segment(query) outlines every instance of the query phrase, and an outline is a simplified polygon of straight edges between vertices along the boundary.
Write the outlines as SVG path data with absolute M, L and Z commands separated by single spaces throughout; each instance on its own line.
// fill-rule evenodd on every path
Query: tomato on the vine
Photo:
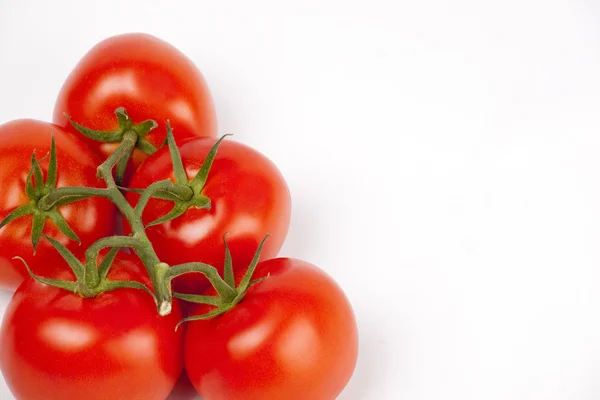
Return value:
M 350 304 L 339 286 L 320 269 L 304 261 L 278 258 L 265 261 L 258 265 L 253 279 L 270 276 L 249 288 L 245 296 L 234 308 L 212 319 L 188 322 L 184 345 L 185 368 L 192 383 L 205 400 L 334 400 L 347 384 L 354 370 L 357 359 L 358 343 L 357 325 Z M 190 315 L 203 314 L 208 306 L 193 305 L 189 311 Z
M 6 382 L 15 397 L 21 400 L 78 400 L 84 398 L 88 400 L 123 399 L 134 400 L 165 400 L 180 376 L 183 365 L 182 348 L 183 330 L 175 331 L 175 325 L 183 317 L 178 302 L 174 300 L 171 314 L 162 318 L 157 314 L 155 302 L 149 294 L 140 289 L 119 289 L 88 298 L 28 278 L 16 291 L 6 311 L 0 332 L 0 366 Z M 119 252 L 108 275 L 112 280 L 135 280 L 146 283 L 148 279 L 137 257 Z
M 174 129 L 174 135 L 179 139 L 191 137 L 216 137 L 216 115 L 211 94 L 201 73 L 189 58 L 168 43 L 148 34 L 133 33 L 110 37 L 94 46 L 78 63 L 65 82 L 58 96 L 54 111 L 53 122 L 80 135 L 70 124 L 65 114 L 74 121 L 94 130 L 112 131 L 119 127 L 114 114 L 116 108 L 124 107 L 134 123 L 151 119 L 159 125 L 144 138 L 157 148 L 163 143 L 166 133 L 165 122 L 169 119 Z M 88 144 L 106 157 L 114 150 L 116 144 L 104 144 L 85 138 Z M 135 151 L 132 162 L 136 165 L 146 157 L 142 152 Z
M 58 164 L 57 186 L 77 186 L 102 187 L 102 182 L 96 176 L 96 169 L 99 163 L 97 156 L 77 137 L 52 124 L 34 120 L 15 120 L 0 126 L 0 157 L 2 164 L 0 171 L 0 221 L 17 208 L 31 202 L 26 193 L 26 179 L 31 167 L 31 157 L 35 148 L 37 160 L 47 157 L 41 162 L 41 168 L 46 174 L 48 167 L 48 156 L 51 146 L 51 136 L 55 138 Z M 26 215 L 10 223 L 0 229 L 0 288 L 15 290 L 28 274 L 21 261 L 13 260 L 13 256 L 21 256 L 28 262 L 34 272 L 44 276 L 52 276 L 58 265 L 66 268 L 66 263 L 60 258 L 53 247 L 44 240 L 39 243 L 35 256 L 32 241 L 32 215 Z M 60 241 L 79 256 L 95 240 L 113 234 L 115 222 L 115 208 L 108 200 L 100 198 L 89 198 L 76 203 L 60 206 L 59 211 L 69 225 L 81 240 L 80 244 L 68 238 L 49 220 L 44 226 L 44 233 Z
M 180 216 L 168 222 L 148 227 L 146 231 L 160 260 L 172 265 L 199 261 L 215 266 L 222 274 L 225 250 L 223 238 L 226 233 L 234 264 L 237 270 L 248 266 L 260 242 L 267 234 L 271 234 L 262 250 L 261 259 L 275 258 L 283 243 L 289 227 L 291 208 L 290 193 L 283 176 L 271 161 L 253 148 L 231 140 L 224 140 L 220 145 L 208 174 L 207 181 L 199 194 L 194 192 L 194 196 L 206 196 L 210 201 L 210 209 L 191 207 Z M 169 148 L 165 147 L 150 157 L 137 170 L 130 183 L 130 188 L 145 188 L 158 180 L 175 179 Z M 192 179 L 198 172 L 217 139 L 206 138 L 186 140 L 178 146 L 187 176 Z M 173 207 L 173 202 L 156 198 L 150 200 L 143 214 L 143 222 L 147 224 L 167 214 Z M 175 287 L 180 291 L 195 293 L 206 288 L 208 282 L 199 274 L 188 274 L 174 279 Z M 133 205 L 139 197 L 137 193 L 128 193 L 128 199 Z

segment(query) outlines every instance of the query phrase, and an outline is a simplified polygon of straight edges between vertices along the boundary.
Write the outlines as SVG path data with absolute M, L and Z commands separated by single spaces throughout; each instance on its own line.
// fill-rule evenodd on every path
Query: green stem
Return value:
M 234 302 L 239 292 L 225 282 L 214 267 L 203 263 L 189 263 L 172 267 L 160 261 L 145 231 L 141 216 L 146 205 L 153 194 L 162 191 L 167 191 L 183 199 L 191 199 L 194 194 L 192 189 L 185 185 L 179 185 L 167 180 L 154 183 L 144 191 L 135 208 L 131 206 L 117 185 L 113 176 L 113 169 L 132 153 L 140 136 L 134 131 L 130 130 L 124 133 L 122 143 L 98 168 L 98 176 L 104 180 L 107 188 L 68 187 L 55 189 L 38 200 L 38 206 L 43 210 L 50 210 L 54 207 L 94 196 L 108 198 L 114 203 L 129 223 L 132 232 L 131 236 L 115 236 L 103 238 L 92 244 L 86 251 L 85 280 L 80 286 L 101 292 L 104 288 L 125 287 L 123 283 L 108 285 L 105 280 L 109 265 L 102 267 L 102 278 L 100 275 L 97 264 L 99 253 L 103 248 L 132 248 L 142 261 L 151 279 L 159 315 L 164 316 L 171 312 L 172 299 L 171 280 L 177 276 L 189 273 L 202 273 L 212 283 L 224 303 Z
M 138 135 L 133 131 L 127 131 L 124 135 L 121 143 L 117 148 L 107 159 L 107 160 L 98 167 L 98 175 L 105 180 L 107 187 L 116 187 L 116 183 L 112 174 L 112 170 L 121 158 L 129 156 L 134 149 L 138 139 Z
M 97 265 L 97 261 L 100 251 L 105 248 L 124 248 L 126 247 L 135 248 L 141 245 L 141 242 L 135 238 L 126 236 L 112 236 L 97 240 L 87 249 L 85 254 L 86 262 L 85 269 L 86 273 L 85 285 L 91 288 L 95 288 L 100 282 L 100 274 Z
M 105 248 L 112 248 L 116 247 L 123 248 L 132 248 L 136 251 L 141 245 L 142 247 L 142 242 L 138 238 L 129 236 L 113 236 L 109 237 L 102 238 L 93 243 L 86 251 L 86 259 L 89 264 L 92 261 L 96 261 L 99 251 Z
M 219 275 L 218 271 L 213 267 L 207 264 L 199 262 L 192 262 L 174 266 L 169 269 L 165 277 L 170 280 L 181 275 L 191 273 L 202 273 L 211 283 L 224 302 L 228 302 L 236 297 L 238 293 L 235 289 L 228 285 Z
M 129 131 L 124 134 L 122 143 L 118 147 L 98 169 L 99 176 L 104 179 L 107 186 L 108 197 L 118 208 L 128 222 L 132 231 L 132 237 L 112 237 L 101 239 L 92 245 L 86 252 L 86 263 L 89 268 L 96 265 L 98 253 L 102 248 L 111 247 L 132 247 L 141 260 L 151 279 L 159 310 L 159 315 L 167 315 L 171 309 L 172 296 L 170 286 L 163 284 L 157 276 L 156 266 L 161 263 L 153 248 L 151 243 L 146 234 L 142 219 L 138 218 L 133 208 L 119 189 L 112 174 L 113 169 L 121 159 L 132 152 L 138 139 L 138 135 L 133 131 Z
M 160 292 L 168 295 L 168 297 L 161 298 L 157 296 L 157 303 L 159 315 L 165 315 L 169 314 L 171 310 L 172 302 L 171 279 L 167 279 L 167 275 L 170 269 L 168 264 L 159 262 L 159 263 L 155 265 L 154 272 L 151 276 L 152 281 L 155 288 L 159 289 Z
M 127 157 L 134 149 L 139 136 L 133 131 L 127 131 L 124 135 L 123 140 L 119 146 L 108 158 L 105 162 L 98 167 L 98 175 L 105 180 L 107 186 L 111 192 L 110 197 L 111 201 L 117 206 L 123 215 L 128 221 L 133 232 L 145 235 L 142 221 L 136 217 L 134 210 L 123 195 L 119 190 L 112 174 L 112 170 L 122 157 Z

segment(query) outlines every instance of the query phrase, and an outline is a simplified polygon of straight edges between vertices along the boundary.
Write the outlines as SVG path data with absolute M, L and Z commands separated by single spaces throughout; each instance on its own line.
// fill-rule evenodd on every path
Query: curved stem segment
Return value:
M 231 300 L 237 296 L 237 291 L 226 283 L 219 275 L 217 270 L 213 267 L 207 264 L 199 262 L 192 262 L 174 266 L 170 268 L 166 275 L 166 277 L 170 280 L 178 276 L 190 273 L 202 273 L 211 283 L 220 296 L 226 301 Z

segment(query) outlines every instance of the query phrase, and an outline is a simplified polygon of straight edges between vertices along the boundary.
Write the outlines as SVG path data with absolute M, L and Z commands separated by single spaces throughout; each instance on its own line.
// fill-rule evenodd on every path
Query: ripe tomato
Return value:
M 260 242 L 268 233 L 272 235 L 267 241 L 261 254 L 261 260 L 277 256 L 287 234 L 290 219 L 291 205 L 290 193 L 283 177 L 274 164 L 264 156 L 250 147 L 231 140 L 225 140 L 220 145 L 202 193 L 211 200 L 211 210 L 190 208 L 182 215 L 166 223 L 149 227 L 146 231 L 161 261 L 171 265 L 199 261 L 210 264 L 223 271 L 225 249 L 222 236 L 228 232 L 227 241 L 232 254 L 234 267 L 245 269 L 249 264 Z M 155 181 L 174 178 L 169 150 L 166 146 L 145 161 L 133 177 L 129 187 L 145 188 Z M 192 139 L 180 145 L 180 153 L 188 178 L 192 179 L 198 171 L 212 146 L 216 143 L 216 139 Z M 188 274 L 174 279 L 176 290 L 192 293 L 205 289 L 209 282 L 199 274 Z M 172 202 L 153 198 L 148 204 L 143 215 L 143 222 L 147 224 L 168 213 L 173 206 Z M 129 193 L 128 198 L 133 205 L 140 195 Z
M 185 368 L 192 383 L 205 400 L 333 400 L 344 388 L 352 375 L 357 359 L 358 343 L 356 322 L 350 304 L 339 286 L 327 275 L 315 266 L 299 260 L 279 258 L 262 262 L 256 270 L 255 278 L 271 275 L 268 279 L 251 287 L 242 301 L 229 311 L 213 319 L 188 322 L 184 345 Z M 194 305 L 190 309 L 190 315 L 197 315 L 206 311 L 205 306 Z
M 157 314 L 155 302 L 148 293 L 135 289 L 119 289 L 86 299 L 67 291 L 39 283 L 29 277 L 16 291 L 6 311 L 0 332 L 0 365 L 5 381 L 15 397 L 20 400 L 78 400 L 84 398 L 90 400 L 123 399 L 134 400 L 165 400 L 180 376 L 183 364 L 182 355 L 183 330 L 175 332 L 175 325 L 183 317 L 178 302 L 174 300 L 172 313 L 163 318 Z M 126 253 L 119 253 L 109 274 L 109 278 L 144 281 L 138 259 Z
M 0 126 L 0 194 L 0 220 L 4 219 L 8 214 L 18 207 L 30 202 L 25 191 L 26 177 L 31 167 L 30 158 L 35 148 L 38 161 L 50 151 L 52 134 L 56 142 L 58 169 L 58 187 L 67 186 L 82 186 L 99 187 L 103 184 L 96 176 L 96 169 L 100 162 L 95 154 L 79 139 L 56 125 L 33 120 L 16 120 Z M 40 241 L 35 257 L 31 239 L 32 225 L 32 216 L 28 215 L 9 223 L 0 230 L 0 287 L 13 290 L 28 276 L 26 269 L 20 261 L 11 259 L 15 256 L 21 256 L 27 261 L 34 272 L 40 275 L 51 277 L 57 265 L 66 266 L 54 248 L 45 240 Z M 115 208 L 107 199 L 91 198 L 79 202 L 61 206 L 59 210 L 69 225 L 81 239 L 81 245 L 62 234 L 52 222 L 47 221 L 44 228 L 44 233 L 60 241 L 76 254 L 82 254 L 89 245 L 99 238 L 111 235 L 114 231 L 115 219 Z M 48 156 L 41 164 L 41 168 L 46 172 L 48 167 Z
M 191 60 L 171 45 L 155 37 L 145 34 L 125 34 L 109 38 L 97 44 L 80 60 L 63 85 L 55 105 L 53 122 L 73 132 L 77 132 L 69 123 L 64 113 L 70 116 L 72 120 L 94 130 L 111 131 L 119 127 L 113 111 L 119 107 L 124 107 L 134 123 L 153 118 L 159 126 L 144 137 L 158 148 L 166 137 L 166 119 L 170 120 L 176 138 L 199 137 L 211 137 L 216 135 L 216 116 L 211 95 L 203 76 Z M 89 144 L 106 157 L 114 150 L 115 145 L 95 142 L 86 138 Z M 146 156 L 137 149 L 133 157 L 134 165 L 140 162 Z

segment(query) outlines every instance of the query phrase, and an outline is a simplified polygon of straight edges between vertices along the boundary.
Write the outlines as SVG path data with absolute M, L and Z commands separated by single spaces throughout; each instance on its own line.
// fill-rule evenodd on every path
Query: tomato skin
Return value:
M 230 311 L 213 319 L 188 322 L 184 344 L 185 367 L 192 383 L 205 400 L 307 400 L 333 400 L 345 387 L 355 368 L 358 349 L 358 336 L 356 323 L 350 304 L 339 286 L 320 269 L 304 261 L 278 258 L 259 263 L 255 278 L 271 275 L 268 279 L 250 288 L 243 300 Z M 205 306 L 195 305 L 190 308 L 190 315 L 197 315 L 206 310 Z
M 166 119 L 170 120 L 174 135 L 179 139 L 191 137 L 212 137 L 217 135 L 216 115 L 211 94 L 203 76 L 191 60 L 173 46 L 149 34 L 132 33 L 110 37 L 95 45 L 77 64 L 61 88 L 55 105 L 53 122 L 82 136 L 68 122 L 65 113 L 75 121 L 91 129 L 111 131 L 118 127 L 114 112 L 117 107 L 124 107 L 133 121 L 137 123 L 147 119 L 154 119 L 160 125 L 145 137 L 158 148 L 166 137 Z M 104 144 L 85 138 L 89 145 L 106 158 L 115 149 L 115 144 Z M 146 156 L 137 149 L 132 162 L 137 166 Z
M 222 272 L 225 254 L 223 235 L 228 232 L 227 241 L 236 269 L 247 268 L 261 240 L 270 232 L 261 254 L 261 260 L 276 257 L 288 232 L 291 209 L 291 200 L 289 190 L 283 176 L 271 161 L 251 147 L 226 139 L 221 143 L 209 173 L 207 182 L 202 192 L 212 201 L 211 210 L 191 208 L 178 218 L 163 224 L 150 227 L 146 231 L 161 261 L 174 265 L 189 262 L 201 261 L 214 266 Z M 174 178 L 169 150 L 165 147 L 153 155 L 138 169 L 129 185 L 134 188 L 145 188 L 155 181 Z M 216 143 L 216 139 L 191 139 L 179 145 L 183 164 L 190 179 L 194 177 L 212 146 Z M 189 274 L 174 279 L 175 288 L 180 291 L 197 293 L 207 287 L 208 282 L 201 274 Z M 168 213 L 173 206 L 172 202 L 152 198 L 144 212 L 142 221 L 146 224 Z M 130 192 L 127 198 L 134 205 L 139 195 Z
M 103 182 L 96 177 L 96 169 L 100 162 L 96 155 L 77 137 L 52 124 L 34 120 L 23 119 L 9 122 L 0 126 L 0 194 L 0 220 L 5 218 L 14 209 L 29 202 L 25 189 L 25 179 L 31 167 L 31 154 L 35 148 L 38 161 L 50 152 L 52 134 L 56 141 L 58 169 L 58 187 L 75 186 L 103 187 Z M 0 288 L 15 290 L 28 274 L 24 266 L 20 261 L 11 259 L 15 256 L 21 256 L 27 261 L 34 272 L 43 276 L 51 277 L 57 267 L 68 268 L 55 249 L 45 240 L 40 240 L 35 257 L 31 240 L 32 216 L 28 215 L 11 222 L 0 230 Z M 93 198 L 63 206 L 59 209 L 66 220 L 82 241 L 81 245 L 65 236 L 48 220 L 45 225 L 44 233 L 60 241 L 76 254 L 82 254 L 89 245 L 98 239 L 113 234 L 115 227 L 116 209 L 107 199 Z M 42 171 L 47 172 L 48 156 L 41 164 Z
M 5 381 L 15 397 L 20 400 L 78 400 L 84 398 L 90 400 L 123 399 L 140 400 L 166 400 L 182 371 L 182 348 L 183 330 L 174 331 L 175 324 L 183 317 L 177 301 L 173 302 L 173 311 L 167 317 L 159 317 L 155 303 L 149 294 L 137 289 L 121 289 L 101 294 L 94 298 L 85 299 L 76 294 L 42 284 L 28 278 L 16 291 L 6 311 L 0 333 L 0 365 Z M 132 255 L 120 253 L 114 263 L 109 276 L 115 279 L 140 279 L 141 263 Z

